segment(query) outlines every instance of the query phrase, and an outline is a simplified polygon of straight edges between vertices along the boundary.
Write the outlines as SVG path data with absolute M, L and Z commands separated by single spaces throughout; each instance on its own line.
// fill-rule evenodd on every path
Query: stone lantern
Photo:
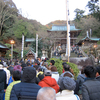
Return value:
M 47 53 L 47 51 L 44 47 L 42 50 L 42 57 L 41 58 L 43 59 L 48 58 Z

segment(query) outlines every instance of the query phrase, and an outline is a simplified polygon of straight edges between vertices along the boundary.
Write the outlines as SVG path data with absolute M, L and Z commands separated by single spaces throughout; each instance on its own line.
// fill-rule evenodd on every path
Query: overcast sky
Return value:
M 51 21 L 60 20 L 66 20 L 66 0 L 14 0 L 12 1 L 16 4 L 17 8 L 21 11 L 21 13 L 23 16 L 28 18 L 29 19 L 37 20 L 39 22 L 44 25 L 45 25 L 51 22 Z M 85 6 L 87 5 L 88 1 L 91 1 L 89 0 L 69 0 L 69 6 L 70 20 L 72 20 L 76 17 L 75 16 L 74 10 L 77 8 L 79 8 L 81 10 L 86 10 L 88 13 L 88 11 Z

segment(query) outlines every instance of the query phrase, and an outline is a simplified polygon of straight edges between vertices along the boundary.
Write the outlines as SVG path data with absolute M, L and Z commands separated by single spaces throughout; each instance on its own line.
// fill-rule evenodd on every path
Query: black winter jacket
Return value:
M 2 69 L 0 69 L 0 91 L 6 89 L 7 85 L 6 84 L 6 72 Z
M 12 89 L 10 97 L 10 100 L 35 100 L 37 99 L 33 99 L 37 97 L 37 94 L 39 90 L 41 87 L 35 83 L 30 83 L 20 82 L 22 83 L 15 84 Z
M 82 86 L 82 98 L 83 96 L 82 100 L 100 100 L 100 81 L 99 81 L 95 79 L 89 79 L 85 81 Z

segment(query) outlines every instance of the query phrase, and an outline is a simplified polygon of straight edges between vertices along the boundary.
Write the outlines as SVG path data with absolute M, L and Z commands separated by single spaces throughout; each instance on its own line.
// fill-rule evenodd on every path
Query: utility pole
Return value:
M 91 39 L 92 32 L 91 28 L 90 31 L 90 37 Z
M 38 56 L 38 34 L 36 34 L 36 59 Z
M 68 0 L 66 0 L 66 15 L 67 27 L 67 33 L 66 46 L 66 56 L 68 57 L 68 61 L 69 63 L 70 50 L 70 24 L 68 16 L 69 16 L 69 11 L 68 4 Z

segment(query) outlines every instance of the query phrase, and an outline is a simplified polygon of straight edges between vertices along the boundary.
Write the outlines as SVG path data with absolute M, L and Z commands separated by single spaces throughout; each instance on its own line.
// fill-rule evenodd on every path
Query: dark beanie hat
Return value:
M 69 77 L 62 77 L 62 78 L 59 85 L 60 85 L 61 90 L 74 90 L 76 86 L 76 82 L 72 79 Z
M 21 81 L 23 82 L 34 83 L 36 80 L 36 72 L 35 68 L 31 67 L 26 67 L 23 69 L 23 73 Z

